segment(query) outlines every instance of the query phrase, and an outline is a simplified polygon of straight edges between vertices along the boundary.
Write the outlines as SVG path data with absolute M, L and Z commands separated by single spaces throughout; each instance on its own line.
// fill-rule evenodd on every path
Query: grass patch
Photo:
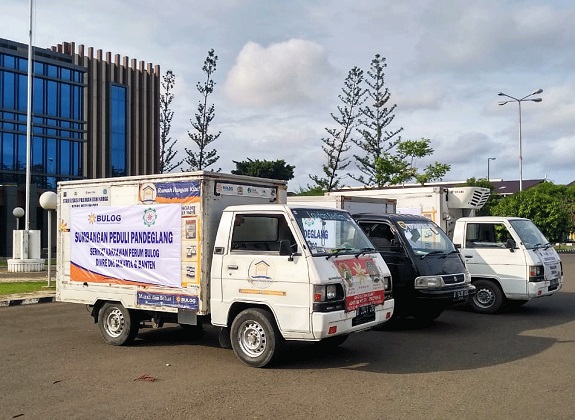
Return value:
M 55 286 L 48 288 L 47 285 L 47 281 L 39 281 L 35 282 L 10 282 L 0 283 L 0 295 L 5 295 L 25 293 L 50 290 L 55 290 Z

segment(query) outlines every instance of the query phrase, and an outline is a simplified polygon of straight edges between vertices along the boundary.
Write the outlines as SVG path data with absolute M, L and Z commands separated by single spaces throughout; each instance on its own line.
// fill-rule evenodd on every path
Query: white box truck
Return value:
M 494 313 L 499 311 L 505 304 L 519 306 L 532 299 L 551 295 L 559 291 L 563 284 L 563 268 L 559 255 L 531 220 L 517 217 L 508 217 L 487 216 L 463 218 L 456 220 L 453 241 L 459 249 L 472 276 L 472 282 L 476 287 L 476 293 L 469 303 L 476 312 L 485 313 Z
M 531 220 L 513 217 L 475 217 L 475 211 L 483 207 L 489 197 L 489 189 L 478 187 L 449 187 L 432 186 L 424 187 L 342 190 L 329 194 L 350 196 L 381 197 L 397 200 L 397 213 L 422 215 L 436 222 L 449 236 L 462 255 L 477 292 L 468 300 L 473 310 L 482 313 L 497 313 L 505 304 L 519 306 L 534 298 L 552 295 L 561 289 L 563 282 L 562 264 L 559 255 Z
M 389 270 L 380 255 L 371 251 L 368 239 L 346 211 L 305 206 L 290 209 L 286 204 L 286 183 L 281 181 L 201 171 L 186 173 L 59 182 L 58 189 L 57 301 L 87 304 L 106 342 L 115 345 L 130 344 L 143 326 L 159 327 L 166 323 L 176 323 L 196 331 L 205 321 L 221 328 L 221 342 L 232 346 L 237 357 L 248 366 L 263 367 L 278 358 L 284 340 L 316 341 L 329 345 L 339 345 L 352 333 L 369 329 L 391 319 L 395 300 L 385 293 L 391 286 Z
M 330 195 L 338 195 L 360 197 L 376 197 L 392 199 L 396 200 L 396 214 L 414 214 L 426 217 L 441 227 L 448 236 L 452 236 L 456 220 L 462 217 L 470 217 L 475 216 L 475 211 L 483 207 L 489 198 L 490 192 L 488 188 L 474 187 L 460 187 L 450 188 L 438 186 L 423 187 L 388 188 L 380 189 L 354 189 L 344 190 L 328 193 Z
M 302 204 L 310 206 L 318 206 L 345 210 L 352 214 L 359 213 L 371 213 L 375 214 L 388 213 L 396 213 L 396 200 L 394 199 L 377 197 L 377 198 L 358 196 L 332 195 L 326 195 L 322 196 L 288 196 L 288 204 L 293 205 Z

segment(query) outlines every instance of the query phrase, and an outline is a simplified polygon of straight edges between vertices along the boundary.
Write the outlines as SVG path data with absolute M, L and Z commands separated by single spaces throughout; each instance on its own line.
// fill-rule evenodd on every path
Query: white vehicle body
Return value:
M 562 289 L 563 279 L 562 264 L 559 255 L 530 220 L 516 217 L 482 217 L 460 218 L 456 223 L 453 240 L 463 256 L 473 281 L 492 281 L 502 290 L 505 299 L 522 302 L 535 298 L 552 295 Z M 492 290 L 485 289 L 482 296 L 481 287 L 478 287 L 479 311 L 483 305 L 486 312 L 490 312 L 489 303 L 495 296 L 491 296 Z
M 344 211 L 300 209 L 298 213 L 286 206 L 286 182 L 265 179 L 206 172 L 60 182 L 58 188 L 57 300 L 89 305 L 106 341 L 117 345 L 128 344 L 135 336 L 139 326 L 160 326 L 165 322 L 174 322 L 184 325 L 197 325 L 208 320 L 225 331 L 222 344 L 230 342 L 240 360 L 251 366 L 263 367 L 274 359 L 282 340 L 333 341 L 338 344 L 351 333 L 368 329 L 390 319 L 395 301 L 385 297 L 385 282 L 390 283 L 388 268 L 379 254 L 360 252 L 370 241 Z M 302 229 L 303 211 L 307 212 L 305 222 L 315 227 L 321 219 L 324 231 Z M 313 242 L 316 235 L 329 237 L 328 244 L 317 248 Z M 340 244 L 348 239 L 357 241 L 350 248 L 340 249 Z M 351 238 L 337 237 L 344 233 L 355 236 Z
M 288 196 L 287 203 L 292 206 L 297 205 L 318 206 L 337 209 L 342 209 L 347 211 L 352 214 L 363 213 L 371 213 L 375 214 L 388 213 L 396 213 L 396 200 L 377 197 L 349 196 L 343 195 L 326 195 L 324 196 Z
M 462 217 L 475 216 L 475 210 L 482 208 L 489 197 L 490 192 L 488 188 L 474 187 L 457 187 L 451 188 L 436 186 L 423 187 L 388 188 L 380 189 L 357 189 L 343 190 L 327 193 L 331 195 L 342 195 L 348 197 L 378 197 L 396 200 L 396 214 L 412 214 L 421 215 L 428 218 L 441 227 L 448 236 L 452 236 L 456 220 Z

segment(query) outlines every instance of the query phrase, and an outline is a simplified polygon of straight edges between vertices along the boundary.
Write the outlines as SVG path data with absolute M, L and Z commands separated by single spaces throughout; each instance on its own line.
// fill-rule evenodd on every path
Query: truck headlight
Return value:
M 390 276 L 384 276 L 383 279 L 384 292 L 390 292 L 392 287 L 392 283 L 391 278 Z
M 336 286 L 332 284 L 333 285 L 327 285 L 326 288 L 326 299 L 328 300 L 333 299 L 337 297 L 337 290 Z
M 529 271 L 529 282 L 540 282 L 545 280 L 544 275 L 544 269 L 543 265 L 533 265 L 535 266 L 530 266 L 528 267 Z
M 415 289 L 434 288 L 438 288 L 444 286 L 445 284 L 441 276 L 420 276 L 415 279 Z

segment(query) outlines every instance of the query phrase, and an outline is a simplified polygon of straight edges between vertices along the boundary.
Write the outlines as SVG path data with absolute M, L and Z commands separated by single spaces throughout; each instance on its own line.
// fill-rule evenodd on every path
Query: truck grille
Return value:
M 443 280 L 445 284 L 452 284 L 463 283 L 465 280 L 465 276 L 462 272 L 461 274 L 450 275 L 446 275 L 442 276 Z

